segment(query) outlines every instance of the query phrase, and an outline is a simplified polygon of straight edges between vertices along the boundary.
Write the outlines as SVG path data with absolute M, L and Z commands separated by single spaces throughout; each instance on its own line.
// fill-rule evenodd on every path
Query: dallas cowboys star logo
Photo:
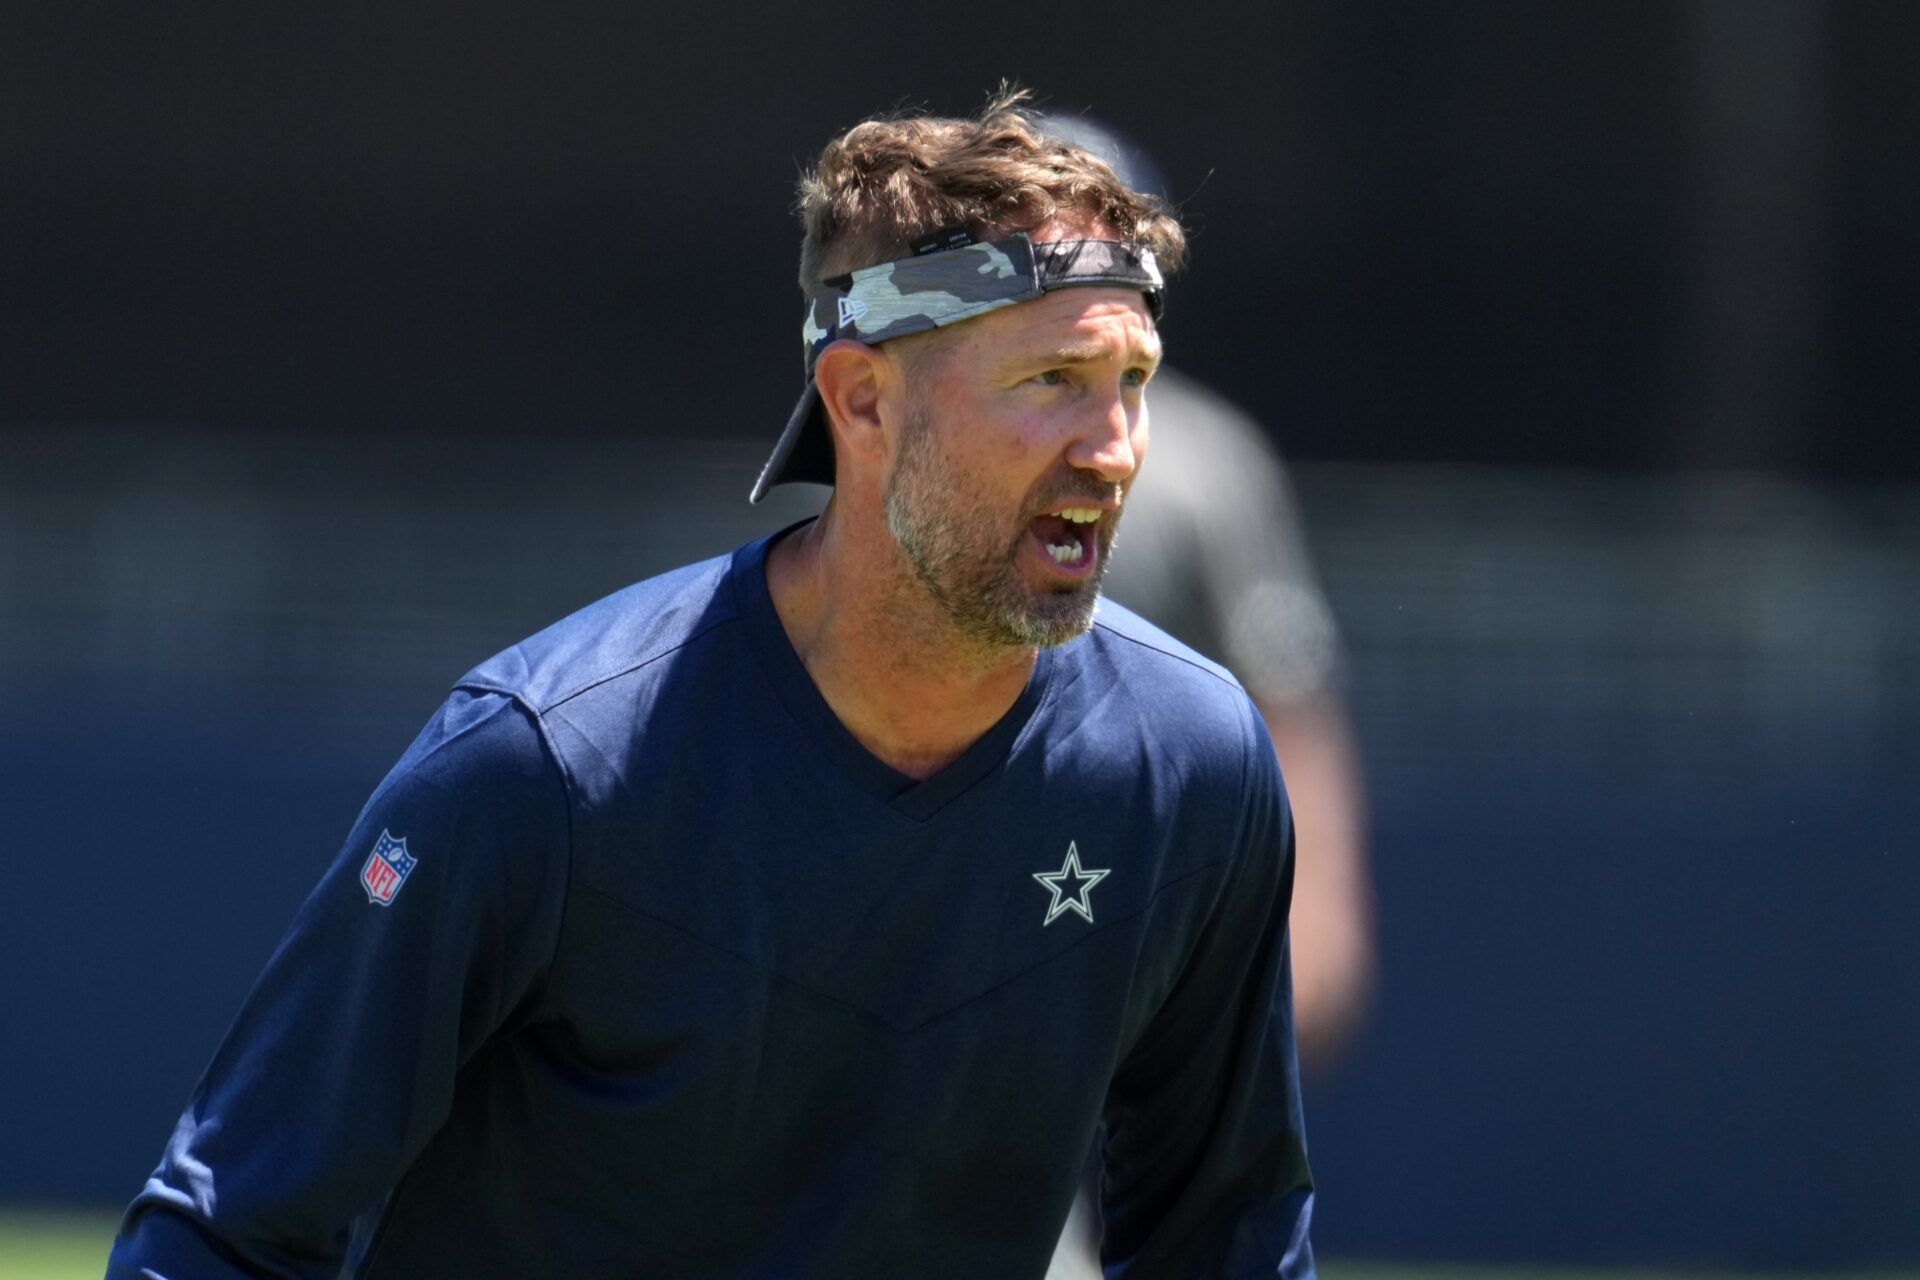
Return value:
M 1067 858 L 1058 872 L 1033 873 L 1033 877 L 1047 888 L 1052 897 L 1043 925 L 1049 925 L 1066 911 L 1073 910 L 1091 924 L 1093 917 L 1088 899 L 1091 889 L 1110 873 L 1110 869 L 1086 870 L 1081 867 L 1075 843 L 1070 841 Z M 1063 884 L 1070 884 L 1071 888 L 1063 888 Z

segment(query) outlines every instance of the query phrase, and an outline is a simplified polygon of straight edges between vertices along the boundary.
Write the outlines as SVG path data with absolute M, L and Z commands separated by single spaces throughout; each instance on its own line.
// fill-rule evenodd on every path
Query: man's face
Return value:
M 938 335 L 909 361 L 910 411 L 887 477 L 885 501 L 887 523 L 922 584 L 963 634 L 994 647 L 1051 646 L 1072 638 L 1089 627 L 1124 499 L 1147 443 L 1143 387 L 1159 360 L 1159 345 L 1152 320 L 1137 290 L 1073 286 L 984 316 Z

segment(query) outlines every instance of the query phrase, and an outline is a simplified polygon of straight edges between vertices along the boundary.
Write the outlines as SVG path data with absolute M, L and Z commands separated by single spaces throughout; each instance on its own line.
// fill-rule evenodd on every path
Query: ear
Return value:
M 828 344 L 816 361 L 814 377 L 825 412 L 831 422 L 837 456 L 849 458 L 875 458 L 885 455 L 882 401 L 892 370 L 885 356 L 875 348 L 848 338 Z

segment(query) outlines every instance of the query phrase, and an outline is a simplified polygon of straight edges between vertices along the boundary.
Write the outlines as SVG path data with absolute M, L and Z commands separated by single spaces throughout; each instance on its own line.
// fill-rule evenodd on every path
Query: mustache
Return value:
M 1113 503 L 1115 518 L 1124 507 L 1127 489 L 1120 484 L 1095 480 L 1080 473 L 1048 486 L 1043 491 L 1046 496 L 1030 504 L 1030 513 L 1035 516 L 1042 512 L 1079 501 L 1102 507 Z

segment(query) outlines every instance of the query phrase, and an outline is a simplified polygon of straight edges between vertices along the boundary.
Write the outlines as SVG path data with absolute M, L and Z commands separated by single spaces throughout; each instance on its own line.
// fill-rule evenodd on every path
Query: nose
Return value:
M 1118 484 L 1127 480 L 1136 469 L 1145 446 L 1145 406 L 1138 394 L 1130 398 L 1118 389 L 1089 406 L 1088 415 L 1068 450 L 1067 459 L 1076 469 L 1092 472 L 1108 483 Z

